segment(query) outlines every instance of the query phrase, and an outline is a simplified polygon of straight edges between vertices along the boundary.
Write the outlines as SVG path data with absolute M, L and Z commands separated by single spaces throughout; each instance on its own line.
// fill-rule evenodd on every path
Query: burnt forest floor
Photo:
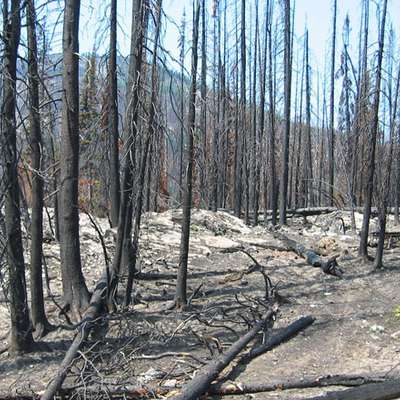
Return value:
M 268 335 L 272 335 L 301 316 L 312 315 L 317 321 L 294 338 L 252 361 L 237 371 L 234 382 L 253 383 L 281 382 L 305 378 L 339 374 L 394 377 L 400 374 L 400 318 L 395 315 L 395 309 L 400 303 L 400 248 L 395 243 L 385 253 L 383 271 L 373 272 L 372 266 L 357 258 L 358 236 L 342 232 L 343 222 L 348 229 L 350 214 L 340 211 L 316 217 L 290 219 L 289 226 L 279 231 L 327 256 L 339 254 L 338 262 L 345 273 L 342 279 L 323 274 L 321 270 L 307 265 L 303 259 L 288 251 L 282 251 L 280 242 L 264 227 L 248 227 L 240 220 L 224 212 L 193 210 L 188 285 L 189 296 L 194 293 L 189 311 L 180 312 L 168 310 L 168 304 L 173 298 L 179 253 L 181 212 L 172 210 L 159 214 L 146 214 L 141 233 L 139 269 L 144 276 L 158 279 L 135 280 L 136 304 L 128 309 L 111 314 L 99 326 L 72 367 L 63 387 L 78 387 L 82 396 L 89 388 L 105 398 L 112 391 L 141 388 L 169 387 L 171 393 L 177 392 L 182 383 L 191 378 L 196 370 L 224 350 L 248 329 L 246 323 L 256 316 L 248 306 L 254 307 L 265 294 L 264 279 L 259 272 L 246 273 L 254 262 L 245 254 L 236 250 L 241 246 L 262 265 L 281 296 L 278 317 Z M 59 328 L 41 340 L 48 350 L 12 358 L 4 351 L 0 356 L 0 396 L 41 393 L 56 371 L 73 337 L 74 331 Z M 51 322 L 56 325 L 65 324 L 56 304 L 61 303 L 61 288 L 59 246 L 52 238 L 50 226 L 46 225 L 46 241 L 44 248 L 50 288 L 46 290 L 46 308 Z M 81 243 L 83 270 L 89 287 L 93 287 L 104 267 L 103 251 L 97 234 L 86 215 L 81 215 Z M 303 399 L 332 389 L 281 391 L 251 395 L 255 399 Z M 6 293 L 0 292 L 0 334 L 2 346 L 6 346 L 9 321 Z M 107 220 L 97 219 L 111 257 L 115 244 L 115 231 L 109 228 Z M 389 217 L 389 231 L 398 228 Z M 357 228 L 361 226 L 361 215 L 357 214 Z M 29 238 L 25 236 L 25 248 L 29 248 Z M 375 248 L 369 248 L 372 256 Z M 373 220 L 371 230 L 375 229 Z

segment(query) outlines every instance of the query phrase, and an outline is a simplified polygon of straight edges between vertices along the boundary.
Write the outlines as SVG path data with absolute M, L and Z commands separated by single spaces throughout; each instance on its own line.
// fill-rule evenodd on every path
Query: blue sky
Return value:
M 312 64 L 321 70 L 324 66 L 324 57 L 330 46 L 332 6 L 332 0 L 297 0 L 295 4 L 296 9 L 295 24 L 295 32 L 298 37 L 302 36 L 305 26 L 308 25 Z M 95 42 L 101 48 L 107 49 L 107 34 L 99 35 L 107 25 L 108 5 L 109 1 L 99 0 L 82 0 L 81 35 L 81 53 L 92 51 Z M 178 55 L 177 45 L 178 41 L 178 31 L 172 20 L 179 24 L 182 17 L 183 10 L 186 9 L 186 15 L 191 16 L 191 0 L 163 0 L 163 7 L 168 19 L 164 19 L 164 32 L 163 45 L 176 56 Z M 341 32 L 345 16 L 349 13 L 352 29 L 350 43 L 356 46 L 361 6 L 361 0 L 338 0 L 338 17 L 337 22 L 338 34 L 338 52 L 341 48 Z M 122 55 L 128 54 L 129 48 L 130 19 L 131 15 L 131 0 L 119 0 L 118 8 L 120 29 L 118 35 L 119 49 Z M 388 7 L 388 14 L 389 22 L 393 23 L 396 30 L 400 25 L 400 0 L 389 0 Z M 370 37 L 372 42 L 376 40 L 376 19 L 375 12 L 376 8 L 374 0 L 370 0 L 370 20 L 372 29 Z M 279 0 L 275 0 L 277 11 L 279 8 Z M 259 5 L 263 6 L 264 0 L 259 0 Z M 210 9 L 212 1 L 208 0 L 208 6 Z M 230 0 L 233 5 L 235 0 Z

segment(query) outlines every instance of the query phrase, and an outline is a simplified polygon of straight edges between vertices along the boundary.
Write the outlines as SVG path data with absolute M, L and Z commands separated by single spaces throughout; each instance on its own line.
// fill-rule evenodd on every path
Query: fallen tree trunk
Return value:
M 280 240 L 287 248 L 306 260 L 308 264 L 312 266 L 317 268 L 321 268 L 324 273 L 342 278 L 343 272 L 340 268 L 337 263 L 337 256 L 325 260 L 314 251 L 308 248 L 302 244 L 297 242 L 278 232 L 274 232 L 273 235 L 276 239 Z
M 276 382 L 256 384 L 249 384 L 234 382 L 222 385 L 211 385 L 206 395 L 218 396 L 247 394 L 267 392 L 298 389 L 320 388 L 332 386 L 355 387 L 367 384 L 381 382 L 385 381 L 383 377 L 378 377 L 355 375 L 326 375 L 328 376 L 310 377 L 295 381 Z M 172 388 L 163 386 L 151 387 L 136 387 L 120 389 L 107 389 L 107 395 L 113 399 L 135 399 L 148 398 L 152 396 L 165 396 L 172 392 Z M 65 399 L 72 398 L 77 393 L 75 389 L 71 388 L 66 388 L 60 391 L 60 395 Z M 91 394 L 98 395 L 101 390 L 97 387 L 85 387 L 85 393 L 89 398 Z
M 235 395 L 268 392 L 279 390 L 300 389 L 334 386 L 355 387 L 372 383 L 382 382 L 384 378 L 365 377 L 354 375 L 335 375 L 330 376 L 302 379 L 297 381 L 293 381 L 270 383 L 253 384 L 235 383 L 236 382 L 220 385 L 212 385 L 207 392 L 208 395 Z
M 180 394 L 172 398 L 174 400 L 192 400 L 196 399 L 207 391 L 213 381 L 217 378 L 220 373 L 247 345 L 250 341 L 254 339 L 257 334 L 274 315 L 275 314 L 275 310 L 270 310 L 262 320 L 257 323 L 254 327 L 232 345 L 227 352 L 221 355 L 217 358 L 198 371 L 194 378 L 191 381 L 184 385 Z
M 324 395 L 311 398 L 306 400 L 387 400 L 398 399 L 400 396 L 400 380 L 391 380 L 380 383 L 373 383 L 358 387 L 342 391 L 338 391 L 330 392 Z
M 288 217 L 298 216 L 301 217 L 315 216 L 332 213 L 337 211 L 348 212 L 355 211 L 353 212 L 363 213 L 363 207 L 354 207 L 354 209 L 347 207 L 342 208 L 334 207 L 310 207 L 308 208 L 288 209 L 287 212 Z M 267 215 L 268 217 L 272 215 L 272 210 L 268 210 L 265 212 L 259 212 L 260 217 Z M 371 215 L 375 218 L 378 214 L 378 210 L 375 206 L 371 210 Z M 394 208 L 388 207 L 387 212 L 389 214 L 394 214 Z
M 257 357 L 269 351 L 290 339 L 309 326 L 315 321 L 315 318 L 311 316 L 305 316 L 307 317 L 302 317 L 289 325 L 285 328 L 278 334 L 273 336 L 264 344 L 253 349 L 246 355 L 241 359 L 240 363 L 247 363 Z
M 246 354 L 241 357 L 238 361 L 237 365 L 222 379 L 216 384 L 221 386 L 226 382 L 230 380 L 235 380 L 239 374 L 243 372 L 242 366 L 246 365 L 255 358 L 273 349 L 283 343 L 296 336 L 299 332 L 303 330 L 312 324 L 316 320 L 311 316 L 306 316 L 299 319 L 290 324 L 280 332 L 268 339 L 266 343 L 262 345 L 255 347 Z

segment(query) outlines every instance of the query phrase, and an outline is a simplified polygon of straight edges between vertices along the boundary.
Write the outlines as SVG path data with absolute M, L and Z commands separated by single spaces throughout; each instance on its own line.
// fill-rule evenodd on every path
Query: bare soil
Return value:
M 343 231 L 343 223 L 349 229 L 350 219 L 347 213 L 339 212 L 306 219 L 294 218 L 283 232 L 296 240 L 306 243 L 324 255 L 340 254 L 339 262 L 345 273 L 343 279 L 325 275 L 291 252 L 263 249 L 262 245 L 281 245 L 265 227 L 247 227 L 242 221 L 226 213 L 195 210 L 192 219 L 189 267 L 189 295 L 196 291 L 189 310 L 184 312 L 168 311 L 168 303 L 173 298 L 179 251 L 181 212 L 172 210 L 161 214 L 150 213 L 145 216 L 141 236 L 140 269 L 142 273 L 169 274 L 158 280 L 141 280 L 136 282 L 135 293 L 137 304 L 107 317 L 97 330 L 74 364 L 64 386 L 95 389 L 99 397 L 111 391 L 141 387 L 169 386 L 173 392 L 201 366 L 227 347 L 249 328 L 246 324 L 263 312 L 262 306 L 254 306 L 263 299 L 265 291 L 264 280 L 260 272 L 245 273 L 254 262 L 246 255 L 234 250 L 241 245 L 262 265 L 284 300 L 280 306 L 277 320 L 267 335 L 272 335 L 301 316 L 312 315 L 317 319 L 314 324 L 296 337 L 253 361 L 244 368 L 234 370 L 235 381 L 247 383 L 275 382 L 337 374 L 346 374 L 399 376 L 400 320 L 393 311 L 400 303 L 398 286 L 400 269 L 400 250 L 396 245 L 385 252 L 385 270 L 377 272 L 357 258 L 358 236 Z M 47 346 L 43 350 L 12 359 L 5 351 L 0 357 L 0 396 L 41 393 L 58 368 L 75 332 L 60 327 L 40 341 Z M 50 285 L 45 304 L 50 320 L 55 325 L 65 325 L 65 320 L 58 315 L 57 303 L 61 303 L 61 290 L 59 248 L 47 226 L 45 253 Z M 87 216 L 81 215 L 81 230 L 83 269 L 89 287 L 93 287 L 104 266 L 103 252 L 98 237 Z M 250 395 L 258 399 L 299 399 L 335 388 L 297 391 L 283 391 Z M 9 318 L 6 295 L 2 290 L 0 294 L 0 337 L 6 347 Z M 114 249 L 115 231 L 109 229 L 107 220 L 98 219 L 98 223 L 104 235 L 110 257 Z M 25 236 L 25 248 L 29 249 L 29 238 Z M 399 229 L 389 220 L 389 229 Z M 361 215 L 357 215 L 358 229 L 361 222 Z

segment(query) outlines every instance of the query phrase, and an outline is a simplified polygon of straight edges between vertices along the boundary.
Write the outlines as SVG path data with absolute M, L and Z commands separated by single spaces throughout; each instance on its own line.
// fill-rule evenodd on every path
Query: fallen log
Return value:
M 279 333 L 273 336 L 264 344 L 254 348 L 246 355 L 240 360 L 240 364 L 246 363 L 263 354 L 271 350 L 281 344 L 292 338 L 296 335 L 301 331 L 305 329 L 312 324 L 315 320 L 315 318 L 311 316 L 305 316 L 307 317 L 302 317 L 289 325 L 285 328 Z
M 232 345 L 226 352 L 199 370 L 191 381 L 184 385 L 180 394 L 172 398 L 172 400 L 192 400 L 196 399 L 207 391 L 212 383 L 219 375 L 224 368 L 246 347 L 249 342 L 255 338 L 259 331 L 263 329 L 266 324 L 273 318 L 276 312 L 275 310 L 270 310 L 261 321 L 255 324 L 255 326 L 243 336 L 234 343 Z
M 336 207 L 311 207 L 307 208 L 288 209 L 286 213 L 289 218 L 295 216 L 305 217 L 312 216 L 316 216 L 330 213 L 339 211 L 348 212 L 355 211 L 353 212 L 363 213 L 363 207 L 354 207 L 354 209 L 347 207 L 342 208 Z M 375 207 L 371 207 L 371 215 L 375 218 L 378 214 L 378 209 Z M 259 213 L 260 216 L 266 215 L 271 217 L 272 213 L 272 210 L 267 210 L 267 212 L 264 211 Z M 394 207 L 388 207 L 387 214 L 394 214 Z
M 295 381 L 278 382 L 274 383 L 248 384 L 233 382 L 228 384 L 218 385 L 212 385 L 207 392 L 208 395 L 232 395 L 249 394 L 282 390 L 301 389 L 333 386 L 356 387 L 367 384 L 375 383 L 384 381 L 384 378 L 380 377 L 365 377 L 357 375 L 329 375 L 327 376 L 303 379 Z
M 287 248 L 306 260 L 307 263 L 312 266 L 317 268 L 321 268 L 324 273 L 342 278 L 343 272 L 338 265 L 337 260 L 337 256 L 332 257 L 326 260 L 325 260 L 320 256 L 313 250 L 308 248 L 302 244 L 295 241 L 296 240 L 291 239 L 279 232 L 274 232 L 273 235 L 274 237 L 284 243 Z
M 281 381 L 268 383 L 254 384 L 247 384 L 240 382 L 233 382 L 222 385 L 211 385 L 206 394 L 208 396 L 220 396 L 249 394 L 297 389 L 318 388 L 323 388 L 331 386 L 356 387 L 367 384 L 382 382 L 386 379 L 381 377 L 354 375 L 326 375 L 328 376 L 310 377 L 292 381 Z M 107 392 L 108 398 L 115 399 L 137 399 L 148 398 L 152 396 L 165 396 L 172 393 L 175 390 L 165 386 L 148 386 L 144 387 L 136 387 L 117 389 L 107 388 Z M 65 388 L 60 391 L 60 395 L 65 399 L 73 398 L 78 392 L 73 388 Z M 91 394 L 98 395 L 101 389 L 95 386 L 93 387 L 85 387 L 85 393 L 87 397 L 91 397 Z
M 268 339 L 266 343 L 259 346 L 255 347 L 246 354 L 241 357 L 238 361 L 236 366 L 222 379 L 215 385 L 222 385 L 226 382 L 230 380 L 235 380 L 239 374 L 243 372 L 243 366 L 248 365 L 250 361 L 259 356 L 273 349 L 283 343 L 289 340 L 295 336 L 301 331 L 305 329 L 312 324 L 315 320 L 315 318 L 311 316 L 306 316 L 299 319 L 293 322 L 283 329 L 277 334 Z
M 400 396 L 400 380 L 391 380 L 380 383 L 374 383 L 368 384 L 355 388 L 345 390 L 341 391 L 336 391 L 330 392 L 324 395 L 306 399 L 309 400 L 387 400 L 398 399 Z
M 148 272 L 146 273 L 140 272 L 136 272 L 134 276 L 135 280 L 141 280 L 150 281 L 164 279 L 176 279 L 177 274 L 159 273 Z
M 385 383 L 385 377 L 380 377 L 353 375 L 329 375 L 324 376 L 305 378 L 294 381 L 290 381 L 254 384 L 247 384 L 240 382 L 232 382 L 228 384 L 220 385 L 211 385 L 206 395 L 218 396 L 250 394 L 277 391 L 313 388 L 323 388 L 331 386 L 358 387 L 375 383 Z M 133 399 L 146 398 L 152 395 L 164 396 L 172 393 L 171 387 L 158 386 L 160 387 L 142 387 L 116 390 L 108 389 L 107 392 L 110 397 L 114 399 Z M 66 388 L 61 391 L 63 398 L 71 398 L 76 392 L 74 388 L 70 389 Z M 98 393 L 100 389 L 85 387 L 85 394 Z M 337 393 L 346 393 L 346 391 L 334 392 Z

